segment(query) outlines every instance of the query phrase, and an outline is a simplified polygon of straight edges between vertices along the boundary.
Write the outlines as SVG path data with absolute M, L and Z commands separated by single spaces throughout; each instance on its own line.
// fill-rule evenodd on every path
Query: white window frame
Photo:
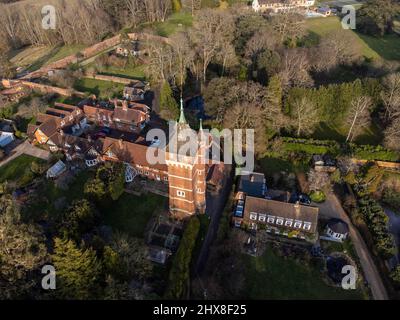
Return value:
M 303 230 L 305 230 L 310 231 L 311 229 L 311 227 L 312 223 L 310 222 L 304 222 L 303 225 Z
M 291 219 L 286 219 L 285 224 L 286 227 L 292 227 L 293 223 L 293 220 Z
M 258 217 L 257 213 L 253 212 L 250 212 L 250 214 L 249 219 L 255 221 L 257 221 L 257 215 Z
M 274 224 L 275 222 L 275 216 L 268 215 L 267 222 L 267 223 Z
M 276 222 L 276 224 L 281 226 L 284 225 L 284 218 L 280 217 L 277 217 L 276 220 L 275 224 Z
M 294 224 L 294 228 L 301 229 L 302 227 L 302 221 L 299 220 L 295 220 Z
M 266 217 L 268 217 L 264 214 L 259 214 L 258 219 L 260 222 L 264 222 L 265 224 L 266 220 Z
M 177 190 L 177 196 L 180 197 L 185 198 L 185 191 L 179 190 Z

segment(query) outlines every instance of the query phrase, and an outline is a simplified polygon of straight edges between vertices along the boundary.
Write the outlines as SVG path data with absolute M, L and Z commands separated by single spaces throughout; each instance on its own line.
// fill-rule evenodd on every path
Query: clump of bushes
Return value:
M 313 202 L 317 203 L 321 203 L 325 201 L 326 200 L 326 196 L 324 192 L 320 190 L 316 190 L 318 191 L 313 191 L 310 193 L 310 197 Z

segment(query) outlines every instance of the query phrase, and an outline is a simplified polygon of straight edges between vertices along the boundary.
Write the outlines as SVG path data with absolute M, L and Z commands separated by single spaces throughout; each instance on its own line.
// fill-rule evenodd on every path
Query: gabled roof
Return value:
M 307 232 L 315 233 L 317 228 L 319 209 L 316 207 L 306 206 L 299 204 L 294 204 L 259 198 L 248 196 L 246 196 L 245 201 L 245 216 L 249 216 L 252 212 L 265 214 L 286 219 L 290 219 L 297 220 L 305 222 L 311 222 L 311 229 Z
M 150 151 L 154 151 L 155 156 L 159 156 L 165 161 L 165 152 L 158 148 L 132 143 L 125 141 L 107 137 L 103 140 L 102 153 L 104 154 L 110 150 L 119 160 L 124 162 L 142 166 L 149 167 L 162 171 L 168 171 L 167 165 L 165 163 L 150 164 L 147 159 L 147 152 L 149 148 L 153 149 Z

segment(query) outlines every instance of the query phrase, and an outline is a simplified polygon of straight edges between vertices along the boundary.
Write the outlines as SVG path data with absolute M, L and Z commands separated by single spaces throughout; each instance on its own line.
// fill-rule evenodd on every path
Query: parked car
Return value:
M 312 203 L 311 199 L 307 194 L 299 193 L 293 193 L 290 198 L 289 201 L 289 203 L 294 203 L 299 202 L 300 204 L 309 205 Z

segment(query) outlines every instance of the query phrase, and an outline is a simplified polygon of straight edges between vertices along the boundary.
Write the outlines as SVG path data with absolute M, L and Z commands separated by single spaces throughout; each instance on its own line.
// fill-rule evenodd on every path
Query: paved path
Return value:
M 11 151 L 10 155 L 4 160 L 0 162 L 0 167 L 3 166 L 14 159 L 23 154 L 31 155 L 31 156 L 45 160 L 49 160 L 50 152 L 33 146 L 27 141 L 24 141 Z
M 211 219 L 205 239 L 204 239 L 202 247 L 197 260 L 195 269 L 196 275 L 200 275 L 205 267 L 209 252 L 210 247 L 217 233 L 221 216 L 225 207 L 227 201 L 231 190 L 232 184 L 232 180 L 231 175 L 232 165 L 225 165 L 225 177 L 222 190 L 217 194 L 212 194 L 207 191 L 207 197 L 206 201 L 207 205 L 206 210 L 206 214 L 210 216 Z
M 348 216 L 342 207 L 340 202 L 335 195 L 332 193 L 329 194 L 325 203 L 318 205 L 320 208 L 320 214 L 329 218 L 338 218 L 343 220 L 349 225 L 350 233 L 350 237 L 359 258 L 364 275 L 370 287 L 374 300 L 388 300 L 388 295 L 384 286 L 378 270 L 373 260 L 368 248 L 357 229 L 352 224 Z

